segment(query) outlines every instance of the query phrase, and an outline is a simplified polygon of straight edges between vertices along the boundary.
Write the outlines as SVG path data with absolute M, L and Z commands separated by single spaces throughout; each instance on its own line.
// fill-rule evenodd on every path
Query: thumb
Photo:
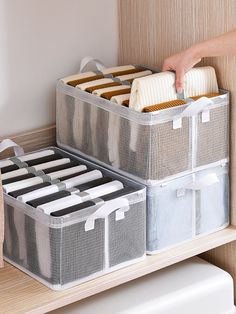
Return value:
M 181 93 L 183 91 L 184 87 L 184 77 L 185 73 L 183 69 L 179 69 L 181 70 L 176 70 L 176 76 L 175 85 L 177 93 Z

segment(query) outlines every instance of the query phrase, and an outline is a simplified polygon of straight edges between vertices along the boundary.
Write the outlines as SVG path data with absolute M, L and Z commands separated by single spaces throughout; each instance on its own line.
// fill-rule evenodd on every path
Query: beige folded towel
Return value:
M 104 79 L 100 79 L 92 81 L 85 83 L 80 84 L 75 87 L 78 88 L 82 90 L 85 90 L 89 88 L 94 86 L 98 86 L 102 84 L 105 84 L 113 82 L 114 81 L 110 78 L 102 78 Z
M 185 84 L 184 91 L 185 97 L 196 96 L 203 94 L 213 93 L 217 93 L 219 92 L 216 75 L 215 70 L 213 67 L 208 66 L 206 67 L 199 67 L 191 69 L 190 71 L 186 73 L 185 78 Z
M 101 96 L 102 94 L 116 91 L 121 90 L 125 89 L 124 90 L 131 88 L 129 86 L 125 85 L 121 85 L 122 86 L 105 87 L 107 88 L 98 89 L 93 91 L 93 94 L 97 96 Z
M 136 78 L 143 77 L 147 76 L 152 74 L 152 71 L 148 70 L 144 70 L 146 71 L 142 71 L 135 73 L 125 75 L 117 76 L 116 78 L 120 79 L 121 81 L 132 80 Z
M 83 73 L 80 73 L 66 77 L 61 79 L 62 82 L 66 84 L 71 81 L 79 80 L 82 79 L 95 76 L 98 75 L 94 72 L 87 72 Z
M 131 65 L 122 65 L 124 66 L 120 66 L 109 68 L 103 69 L 102 72 L 104 75 L 108 74 L 112 74 L 117 72 L 130 70 L 135 69 L 135 66 Z
M 130 98 L 130 92 L 129 94 L 125 94 L 114 96 L 109 100 L 119 105 L 123 105 L 124 101 L 128 101 Z
M 162 72 L 159 73 L 140 78 L 135 79 L 132 85 L 129 106 L 132 109 L 138 111 L 142 111 L 144 107 L 145 107 L 177 99 L 177 96 L 175 88 L 175 74 L 171 72 Z M 184 93 L 186 98 L 192 96 L 216 92 L 218 92 L 218 88 L 216 76 L 214 68 L 210 67 L 201 67 L 192 69 L 185 75 L 184 82 Z

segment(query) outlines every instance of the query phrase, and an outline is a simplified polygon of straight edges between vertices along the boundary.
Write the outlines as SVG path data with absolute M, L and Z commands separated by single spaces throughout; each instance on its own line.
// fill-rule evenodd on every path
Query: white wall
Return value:
M 55 80 L 59 78 L 77 72 L 80 59 L 87 54 L 101 59 L 108 65 L 117 64 L 118 44 L 118 35 L 117 0 L 0 0 L 0 131 L 0 136 L 10 135 L 15 133 L 49 125 L 55 121 Z

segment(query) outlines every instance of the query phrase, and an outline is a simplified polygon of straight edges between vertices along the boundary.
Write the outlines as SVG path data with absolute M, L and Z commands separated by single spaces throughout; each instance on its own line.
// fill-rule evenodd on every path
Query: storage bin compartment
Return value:
M 101 171 L 103 175 L 122 182 L 125 188 L 131 188 L 128 194 L 105 201 L 103 197 L 95 199 L 93 205 L 83 207 L 79 210 L 59 217 L 49 215 L 32 206 L 4 193 L 5 211 L 5 231 L 4 254 L 6 260 L 53 289 L 58 290 L 67 288 L 120 268 L 142 260 L 145 256 L 146 240 L 146 194 L 143 186 L 94 164 L 55 148 L 50 148 L 63 156 L 87 166 L 90 170 L 97 169 Z
M 59 81 L 57 85 L 57 142 L 59 146 L 77 154 L 84 156 L 134 178 L 146 184 L 153 184 L 157 181 L 168 179 L 177 175 L 189 173 L 193 170 L 205 165 L 217 162 L 223 159 L 227 159 L 229 155 L 229 96 L 227 92 L 221 90 L 221 95 L 213 98 L 207 105 L 192 116 L 186 113 L 187 108 L 193 103 L 150 113 L 137 112 L 123 106 L 117 105 L 109 101 L 67 85 Z
M 211 233 L 224 228 L 229 224 L 229 189 L 228 166 L 224 162 L 222 165 L 207 168 L 179 178 L 152 186 L 147 186 L 147 253 L 153 254 L 170 247 L 192 239 L 196 237 Z

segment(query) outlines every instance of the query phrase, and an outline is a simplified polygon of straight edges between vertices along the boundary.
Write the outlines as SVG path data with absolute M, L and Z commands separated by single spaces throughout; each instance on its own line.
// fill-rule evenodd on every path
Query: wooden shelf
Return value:
M 7 263 L 5 263 L 5 268 L 0 269 L 0 313 L 9 313 L 13 314 L 28 313 L 45 313 L 88 297 L 109 289 L 163 268 L 227 243 L 236 240 L 236 228 L 229 227 L 223 230 L 192 241 L 153 256 L 148 256 L 146 260 L 137 264 L 109 274 L 67 290 L 60 292 L 53 291 Z

